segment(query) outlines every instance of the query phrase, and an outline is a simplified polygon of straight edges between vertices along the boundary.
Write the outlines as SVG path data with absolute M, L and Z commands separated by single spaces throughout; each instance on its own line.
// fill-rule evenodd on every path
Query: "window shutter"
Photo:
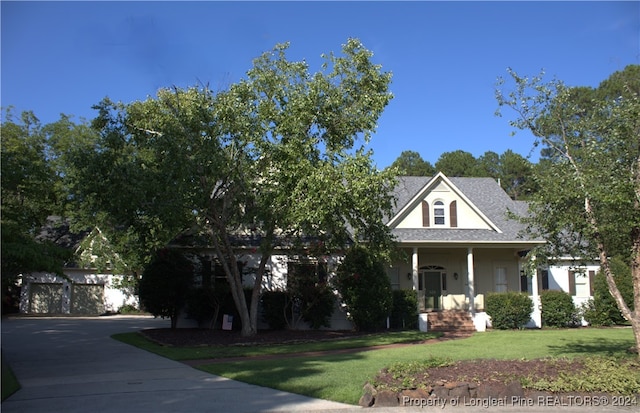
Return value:
M 537 273 L 538 292 L 539 294 L 542 290 L 543 292 L 543 270 L 539 270 L 538 268 Z
M 568 274 L 569 288 L 569 292 L 571 296 L 575 296 L 576 295 L 575 280 L 575 274 L 573 271 L 569 271 Z
M 453 200 L 450 204 L 450 209 L 449 213 L 450 217 L 450 227 L 454 228 L 457 227 L 457 201 Z
M 422 211 L 423 227 L 429 227 L 430 218 L 429 215 L 429 205 L 427 201 L 422 201 Z
M 589 280 L 589 286 L 590 296 L 593 296 L 594 294 L 594 285 L 595 271 L 592 270 L 588 272 Z

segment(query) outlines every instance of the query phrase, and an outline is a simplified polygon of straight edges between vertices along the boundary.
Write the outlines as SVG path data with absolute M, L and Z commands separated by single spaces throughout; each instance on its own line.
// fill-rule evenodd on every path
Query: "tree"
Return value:
M 358 330 L 365 331 L 374 331 L 383 328 L 385 319 L 390 316 L 393 303 L 393 297 L 389 279 L 382 263 L 375 254 L 363 247 L 354 247 L 348 251 L 343 261 L 338 268 L 337 273 L 333 281 L 337 290 L 345 304 L 348 312 Z
M 477 166 L 477 162 L 475 158 L 471 153 L 461 150 L 455 150 L 457 151 L 443 153 L 435 163 L 435 169 L 450 177 L 469 177 L 478 176 Z
M 512 199 L 517 200 L 528 199 L 536 190 L 535 180 L 533 177 L 533 165 L 525 158 L 511 150 L 506 150 L 500 157 L 499 161 L 500 169 L 499 179 L 502 187 L 509 195 Z
M 525 220 L 530 232 L 549 240 L 550 256 L 570 255 L 585 259 L 598 256 L 610 292 L 625 319 L 631 322 L 636 341 L 636 348 L 640 351 L 640 98 L 638 92 L 639 66 L 632 65 L 614 74 L 597 88 L 572 88 L 557 80 L 544 83 L 541 75 L 530 79 L 508 70 L 515 87 L 505 95 L 499 88 L 496 93 L 500 107 L 512 108 L 518 116 L 510 123 L 517 128 L 530 130 L 547 151 L 549 162 L 546 168 L 537 170 L 536 178 L 540 189 L 530 204 L 531 216 Z M 610 257 L 623 253 L 631 269 L 634 291 L 633 308 L 622 296 L 611 267 Z M 499 79 L 498 87 L 504 84 L 504 79 Z
M 1 208 L 2 287 L 3 299 L 11 292 L 18 276 L 32 271 L 44 271 L 61 274 L 64 263 L 70 258 L 70 252 L 49 240 L 40 237 L 40 229 L 46 225 L 48 216 L 62 213 L 60 193 L 58 191 L 58 177 L 48 161 L 47 156 L 48 143 L 41 124 L 32 112 L 23 112 L 19 120 L 14 119 L 12 112 L 7 109 L 5 119 L 0 128 L 2 138 L 1 157 Z
M 396 168 L 399 175 L 412 176 L 431 176 L 435 175 L 436 171 L 434 167 L 428 161 L 424 161 L 418 152 L 407 150 L 402 152 L 396 160 L 391 164 L 390 168 Z
M 177 322 L 180 312 L 186 303 L 193 276 L 193 263 L 180 253 L 172 250 L 162 249 L 145 269 L 139 284 L 139 296 L 142 307 L 157 317 L 170 318 L 172 329 L 177 328 Z
M 128 104 L 114 103 L 107 99 L 97 106 L 99 114 L 92 124 L 100 133 L 100 138 L 92 151 L 76 154 L 74 199 L 83 201 L 76 214 L 83 222 L 96 222 L 120 250 L 142 266 L 152 250 L 167 243 L 184 231 L 206 235 L 206 243 L 214 247 L 229 284 L 242 324 L 242 334 L 248 336 L 257 333 L 257 311 L 263 275 L 269 258 L 276 248 L 309 249 L 308 239 L 317 240 L 315 254 L 325 254 L 342 249 L 349 242 L 365 242 L 382 255 L 391 249 L 392 241 L 389 230 L 383 223 L 383 217 L 391 212 L 393 180 L 391 173 L 377 171 L 365 146 L 375 130 L 378 118 L 392 97 L 388 89 L 391 76 L 371 61 L 372 54 L 357 40 L 351 39 L 342 47 L 342 56 L 326 55 L 322 70 L 311 75 L 305 62 L 289 62 L 286 57 L 287 44 L 280 45 L 256 59 L 245 79 L 216 94 L 207 88 L 163 89 L 153 98 Z M 248 237 L 259 240 L 260 263 L 254 275 L 253 292 L 249 300 L 244 298 L 242 278 L 237 263 L 241 257 L 236 246 Z

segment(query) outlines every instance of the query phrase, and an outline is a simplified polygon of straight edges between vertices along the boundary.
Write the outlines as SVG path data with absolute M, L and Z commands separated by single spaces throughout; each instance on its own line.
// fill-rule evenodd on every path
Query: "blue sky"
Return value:
M 393 74 L 391 89 L 395 96 L 379 120 L 379 127 L 370 144 L 377 165 L 382 168 L 392 163 L 404 149 L 416 151 L 433 164 L 442 153 L 462 149 L 478 157 L 486 151 L 501 153 L 509 148 L 537 162 L 537 152 L 532 152 L 532 138 L 524 132 L 511 137 L 510 114 L 501 118 L 494 116 L 497 105 L 494 97 L 495 81 L 511 67 L 521 74 L 534 75 L 544 69 L 549 79 L 556 77 L 574 86 L 596 86 L 614 72 L 630 64 L 640 64 L 640 2 L 237 2 L 23 2 L 1 1 L 1 106 L 15 105 L 15 111 L 32 110 L 44 124 L 57 120 L 60 113 L 91 119 L 96 113 L 90 107 L 106 96 L 116 101 L 131 102 L 154 94 L 158 88 L 175 85 L 184 87 L 204 83 L 216 91 L 240 80 L 252 66 L 252 60 L 278 43 L 290 42 L 289 60 L 307 60 L 312 72 L 320 70 L 321 53 L 337 52 L 349 37 L 359 38 L 374 55 L 374 61 Z

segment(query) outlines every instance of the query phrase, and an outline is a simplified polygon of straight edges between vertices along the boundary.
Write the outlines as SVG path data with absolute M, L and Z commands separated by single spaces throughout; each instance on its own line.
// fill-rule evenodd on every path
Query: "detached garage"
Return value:
M 114 276 L 110 274 L 101 274 L 89 269 L 65 269 L 65 278 L 54 274 L 44 273 L 37 273 L 22 276 L 20 313 L 43 314 L 67 314 L 92 316 L 118 312 L 125 305 L 132 305 L 137 307 L 137 297 L 120 290 L 114 286 Z
M 105 307 L 104 303 L 105 297 L 105 291 L 104 284 L 72 284 L 70 312 L 72 314 L 101 314 L 105 313 Z
M 63 312 L 62 306 L 63 300 L 63 283 L 31 283 L 29 290 L 30 299 L 29 312 L 39 314 L 54 314 Z

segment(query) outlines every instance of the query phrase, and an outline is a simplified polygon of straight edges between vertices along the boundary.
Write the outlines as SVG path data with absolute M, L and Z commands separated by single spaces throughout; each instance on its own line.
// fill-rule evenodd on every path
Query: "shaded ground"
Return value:
M 367 333 L 353 331 L 303 330 L 260 330 L 255 337 L 242 337 L 239 331 L 230 331 L 206 329 L 149 329 L 141 332 L 152 340 L 161 344 L 180 347 L 185 346 L 245 345 L 260 344 L 280 344 L 315 341 L 332 340 L 366 335 Z

